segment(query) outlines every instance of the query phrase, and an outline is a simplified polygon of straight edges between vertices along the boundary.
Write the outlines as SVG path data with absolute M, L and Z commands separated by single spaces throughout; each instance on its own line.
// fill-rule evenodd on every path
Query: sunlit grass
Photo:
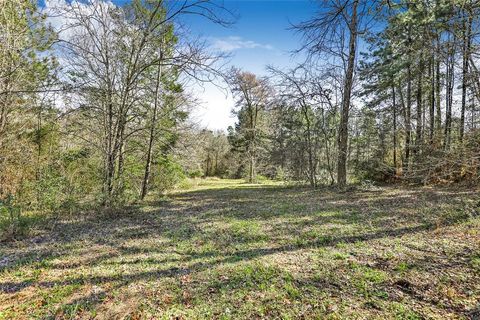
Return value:
M 53 227 L 46 225 L 35 231 L 35 237 L 14 243 L 4 243 L 0 249 L 0 319 L 47 318 L 70 319 L 74 318 L 179 319 L 324 318 L 448 319 L 465 317 L 476 310 L 480 296 L 479 219 L 465 214 L 466 207 L 475 197 L 474 193 L 447 189 L 385 188 L 373 192 L 361 189 L 339 194 L 333 189 L 294 188 L 275 182 L 251 185 L 239 180 L 199 179 L 194 186 L 170 194 L 164 201 L 147 203 L 118 213 L 63 217 Z

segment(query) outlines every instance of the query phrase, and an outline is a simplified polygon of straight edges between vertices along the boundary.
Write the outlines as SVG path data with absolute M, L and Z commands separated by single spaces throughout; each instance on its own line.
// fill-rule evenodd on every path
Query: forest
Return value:
M 0 0 L 0 319 L 480 319 L 480 3 L 476 0 L 251 0 Z M 231 36 L 222 40 L 223 48 L 213 44 L 209 30 L 238 33 L 243 23 L 255 28 L 255 20 L 243 20 L 236 4 L 273 22 L 275 8 L 310 6 L 302 17 L 286 9 L 281 36 L 294 48 L 282 53 L 290 62 L 276 65 L 274 46 Z M 201 109 L 204 86 L 213 86 L 231 99 L 231 123 L 220 129 L 202 124 L 194 115 Z M 251 71 L 235 57 L 236 47 L 269 52 L 262 72 Z M 272 11 L 259 12 L 258 2 Z

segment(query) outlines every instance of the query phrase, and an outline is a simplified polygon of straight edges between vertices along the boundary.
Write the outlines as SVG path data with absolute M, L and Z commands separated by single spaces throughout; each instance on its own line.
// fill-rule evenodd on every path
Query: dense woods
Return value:
M 288 27 L 303 40 L 294 55 L 305 56 L 304 62 L 289 69 L 267 66 L 265 75 L 256 75 L 246 70 L 224 67 L 225 53 L 212 50 L 208 43 L 190 35 L 186 26 L 178 21 L 184 15 L 198 15 L 208 23 L 227 26 L 235 22 L 235 15 L 219 2 L 206 0 L 180 2 L 146 1 L 137 0 L 120 5 L 102 1 L 61 3 L 47 10 L 30 0 L 10 0 L 1 6 L 0 177 L 0 203 L 3 219 L 13 219 L 14 213 L 23 210 L 71 210 L 78 206 L 116 206 L 144 199 L 149 193 L 159 195 L 190 177 L 214 176 L 247 179 L 250 183 L 267 178 L 308 184 L 312 187 L 335 184 L 342 190 L 347 184 L 366 180 L 388 182 L 405 181 L 426 184 L 453 182 L 477 182 L 479 177 L 479 111 L 480 95 L 479 48 L 479 5 L 473 1 L 417 1 L 411 2 L 319 1 L 323 9 L 306 21 L 297 21 Z M 213 132 L 194 125 L 188 113 L 198 105 L 190 90 L 192 83 L 213 82 L 227 86 L 235 101 L 236 125 L 225 132 Z
M 437 183 L 467 181 L 478 182 L 478 68 L 478 6 L 474 3 L 438 2 L 386 3 L 348 1 L 327 3 L 323 13 L 292 27 L 303 35 L 304 45 L 298 50 L 307 54 L 307 62 L 290 70 L 277 70 L 273 67 L 269 68 L 269 84 L 273 91 L 266 111 L 271 122 L 264 131 L 269 132 L 265 158 L 263 174 L 273 178 L 277 172 L 290 179 L 309 182 L 311 186 L 328 183 L 342 186 L 348 181 L 372 180 L 390 182 L 397 180 L 419 183 Z
M 187 81 L 210 81 L 220 74 L 216 64 L 222 56 L 210 52 L 201 41 L 184 37 L 182 28 L 174 28 L 175 18 L 183 14 L 199 15 L 212 23 L 227 24 L 232 16 L 218 5 L 207 1 L 180 4 L 175 2 L 168 7 L 162 1 L 136 1 L 121 7 L 102 1 L 63 3 L 44 12 L 32 1 L 9 1 L 2 8 L 2 58 L 0 191 L 3 211 L 15 207 L 52 210 L 82 202 L 110 206 L 144 198 L 150 189 L 162 190 L 169 187 L 171 175 L 183 173 L 174 159 L 172 149 L 178 140 L 193 100 L 183 88 Z M 60 16 L 61 25 L 53 25 Z

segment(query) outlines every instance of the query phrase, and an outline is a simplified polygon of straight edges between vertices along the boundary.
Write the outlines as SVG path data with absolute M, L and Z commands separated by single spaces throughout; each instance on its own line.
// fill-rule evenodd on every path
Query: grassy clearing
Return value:
M 72 216 L 46 224 L 27 239 L 13 243 L 0 243 L 0 319 L 46 318 L 73 319 L 152 319 L 223 319 L 264 318 L 287 319 L 309 318 L 332 319 L 375 319 L 468 319 L 480 316 L 480 219 L 472 210 L 477 200 L 474 190 L 391 187 L 337 193 L 329 189 L 312 190 L 275 184 L 251 185 L 233 180 L 205 180 L 191 184 L 189 191 L 176 191 L 160 202 L 132 207 L 122 212 Z

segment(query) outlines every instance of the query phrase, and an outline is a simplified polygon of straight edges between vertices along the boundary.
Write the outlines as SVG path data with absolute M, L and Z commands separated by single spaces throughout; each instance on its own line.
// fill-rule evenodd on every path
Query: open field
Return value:
M 43 227 L 39 226 L 29 238 L 21 241 L 0 244 L 0 319 L 48 318 L 71 319 L 258 319 L 262 318 L 281 319 L 374 319 L 480 319 L 480 218 L 474 209 L 479 194 L 469 189 L 401 187 L 360 188 L 344 193 L 329 189 L 312 190 L 305 188 L 270 185 L 249 185 L 235 180 L 210 180 L 188 191 L 171 194 L 167 200 L 134 207 L 117 212 L 78 215 L 52 220 Z

